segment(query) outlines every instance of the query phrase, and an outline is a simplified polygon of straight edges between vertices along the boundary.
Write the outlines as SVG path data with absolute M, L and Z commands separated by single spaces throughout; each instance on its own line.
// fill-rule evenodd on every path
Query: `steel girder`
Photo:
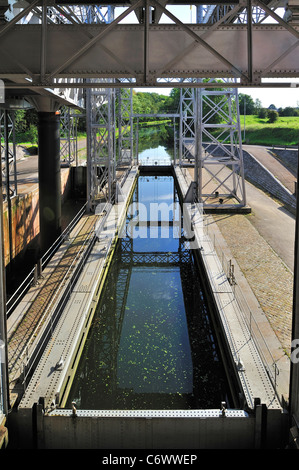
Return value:
M 254 2 L 269 15 L 273 17 L 273 24 L 255 24 L 247 20 L 247 24 L 223 24 L 241 8 L 237 4 L 231 11 L 212 25 L 185 25 L 156 0 L 138 0 L 110 24 L 47 24 L 45 40 L 39 41 L 43 34 L 42 25 L 16 25 L 10 28 L 6 25 L 0 28 L 1 50 L 9 50 L 11 54 L 4 54 L 0 67 L 0 78 L 11 80 L 18 78 L 25 88 L 51 87 L 60 88 L 65 78 L 95 78 L 128 79 L 128 83 L 118 82 L 114 87 L 151 86 L 169 86 L 170 80 L 172 85 L 183 86 L 185 81 L 190 78 L 230 77 L 238 80 L 236 86 L 266 86 L 262 79 L 269 78 L 291 78 L 288 85 L 295 86 L 291 79 L 299 76 L 299 27 L 285 22 L 262 2 L 258 0 Z M 149 10 L 149 6 L 156 6 L 172 20 L 173 24 L 151 24 L 147 15 L 143 24 L 129 25 L 120 23 L 128 14 L 143 5 Z M 76 83 L 68 84 L 67 88 L 76 88 Z M 247 7 L 251 19 L 252 6 Z M 8 88 L 16 87 L 16 84 L 7 84 Z M 54 82 L 60 80 L 59 86 Z M 25 78 L 33 80 L 26 82 Z

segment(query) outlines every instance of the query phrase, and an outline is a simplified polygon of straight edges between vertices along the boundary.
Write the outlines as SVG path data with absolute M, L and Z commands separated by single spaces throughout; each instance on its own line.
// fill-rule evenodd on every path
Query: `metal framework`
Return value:
M 281 2 L 269 3 L 258 0 L 232 4 L 222 12 L 219 5 L 213 9 L 214 18 L 202 24 L 185 24 L 168 10 L 165 3 L 154 0 L 137 0 L 110 23 L 99 22 L 82 24 L 81 19 L 75 8 L 71 11 L 69 5 L 56 3 L 55 9 L 67 18 L 70 24 L 65 21 L 37 24 L 17 24 L 34 9 L 39 8 L 39 1 L 35 0 L 10 22 L 0 28 L 2 60 L 0 66 L 0 78 L 7 80 L 6 89 L 15 89 L 32 90 L 44 88 L 76 88 L 77 82 L 67 83 L 66 78 L 110 78 L 110 86 L 122 88 L 136 86 L 174 86 L 184 87 L 189 78 L 229 77 L 237 80 L 234 87 L 247 86 L 266 86 L 263 79 L 288 78 L 288 83 L 269 82 L 267 86 L 297 86 L 292 79 L 299 75 L 299 64 L 297 51 L 299 34 L 298 25 L 291 14 L 287 22 L 274 11 Z M 139 24 L 124 24 L 123 20 L 135 10 Z M 271 19 L 272 23 L 256 22 L 256 11 L 262 12 L 259 17 Z M 160 24 L 162 12 L 172 24 Z M 79 86 L 87 87 L 91 84 L 86 81 Z M 199 81 L 195 86 L 203 87 Z M 119 80 L 115 85 L 113 79 Z M 216 86 L 211 82 L 210 87 Z
M 127 163 L 131 164 L 133 159 L 133 112 L 132 89 L 118 89 L 117 97 L 118 99 L 118 131 L 119 129 L 118 140 L 119 149 L 118 156 L 118 164 Z
M 211 197 L 218 197 L 220 202 L 224 197 L 233 198 L 242 206 L 246 205 L 245 185 L 241 134 L 238 97 L 238 89 L 227 89 L 225 92 L 221 91 L 199 91 L 202 96 L 202 107 L 206 106 L 206 113 L 202 113 L 202 118 L 200 124 L 200 128 L 202 129 L 203 137 L 208 139 L 209 143 L 205 145 L 204 151 L 200 153 L 200 160 L 199 171 L 204 168 L 208 175 L 208 180 L 199 187 L 199 199 L 203 202 L 206 207 L 213 204 L 211 202 Z M 213 123 L 213 117 L 217 115 L 220 116 L 219 123 Z M 209 188 L 209 184 L 212 180 L 216 183 L 212 191 Z M 221 99 L 217 104 L 212 101 L 216 97 Z
M 191 81 L 207 86 L 211 83 L 218 84 L 218 89 L 190 88 L 180 89 L 180 165 L 184 161 L 194 159 L 194 167 L 195 197 L 203 204 L 204 209 L 211 209 L 226 201 L 225 207 L 239 208 L 246 205 L 246 201 L 243 158 L 238 97 L 238 88 L 227 88 L 227 84 L 231 84 L 235 81 L 230 79 L 214 80 L 206 80 L 198 79 Z M 214 8 L 209 6 L 205 9 L 201 6 L 197 8 L 197 21 L 203 23 L 208 21 L 215 22 L 210 17 L 211 13 L 219 12 L 221 5 Z M 226 12 L 222 12 L 221 18 L 225 16 L 227 11 L 231 11 L 232 6 L 223 5 Z M 228 204 L 226 198 L 234 200 L 232 204 Z
M 128 8 L 115 19 L 113 1 L 103 8 L 96 5 L 72 5 L 70 0 L 62 0 L 50 6 L 40 0 L 34 0 L 18 11 L 19 5 L 12 0 L 7 0 L 0 5 L 0 21 L 7 22 L 0 25 L 1 50 L 0 78 L 5 81 L 7 94 L 25 96 L 42 94 L 68 104 L 78 104 L 82 89 L 86 87 L 86 106 L 88 129 L 88 196 L 90 207 L 102 192 L 104 199 L 111 201 L 113 197 L 113 180 L 115 173 L 115 90 L 141 86 L 182 87 L 182 131 L 181 144 L 186 144 L 189 137 L 195 146 L 196 178 L 199 198 L 208 202 L 212 195 L 219 197 L 225 194 L 223 188 L 244 204 L 242 166 L 236 89 L 245 86 L 298 87 L 294 80 L 299 76 L 299 45 L 298 2 L 290 2 L 283 19 L 274 11 L 281 5 L 279 1 L 256 0 L 243 2 L 222 2 L 216 5 L 205 5 L 205 9 L 197 12 L 202 15 L 196 25 L 185 24 L 167 9 L 167 2 L 162 0 L 136 0 L 124 3 Z M 8 197 L 10 193 L 8 166 L 11 161 L 8 148 L 8 123 L 2 126 L 6 133 L 6 180 Z M 217 182 L 213 192 L 204 190 L 203 171 Z M 222 83 L 222 100 L 216 104 L 211 98 L 216 96 L 219 85 L 214 78 L 230 78 Z M 132 11 L 136 14 L 138 24 L 120 24 Z M 129 148 L 132 159 L 132 148 L 122 134 L 121 138 L 120 153 Z M 120 129 L 123 129 L 123 120 L 130 121 L 128 108 L 120 114 Z M 229 178 L 213 170 L 220 167 L 231 175 L 232 189 L 228 187 Z M 224 122 L 217 126 L 210 118 L 216 114 L 221 115 Z M 173 23 L 161 24 L 162 13 Z M 211 134 L 212 128 L 219 131 L 217 139 Z M 276 82 L 277 78 L 287 78 L 288 82 Z M 203 137 L 209 138 L 209 143 L 204 147 Z M 207 105 L 206 114 L 198 108 Z M 125 97 L 125 102 L 130 104 L 130 97 Z M 204 83 L 205 78 L 214 79 Z M 267 18 L 273 23 L 264 23 Z
M 60 124 L 61 128 L 60 139 L 60 158 L 62 163 L 66 163 L 70 165 L 75 162 L 77 163 L 78 150 L 77 145 L 77 121 L 78 119 L 76 115 L 72 114 L 71 108 L 64 106 L 60 110 Z
M 87 160 L 88 188 L 87 192 L 89 209 L 93 210 L 95 206 L 99 201 L 101 197 L 106 201 L 112 202 L 113 195 L 112 192 L 112 183 L 115 172 L 115 90 L 111 88 L 104 88 L 100 91 L 97 87 L 96 89 L 87 89 L 86 106 L 87 134 Z
M 180 164 L 190 160 L 194 161 L 194 176 L 196 196 L 206 210 L 220 205 L 225 202 L 225 208 L 231 207 L 236 208 L 246 206 L 246 201 L 242 143 L 240 124 L 238 96 L 238 90 L 234 88 L 214 90 L 201 88 L 195 89 L 191 88 L 181 91 L 181 141 Z M 233 197 L 234 201 L 225 201 Z
M 185 88 L 180 90 L 180 139 L 179 156 L 180 164 L 182 164 L 182 161 L 190 160 L 191 154 L 194 158 L 195 132 L 195 108 L 196 104 L 195 89 L 193 88 Z
M 17 184 L 16 161 L 15 129 L 14 128 L 14 113 L 15 112 L 1 109 L 0 112 L 0 138 L 1 144 L 0 148 L 2 172 L 3 194 L 4 199 L 7 200 L 11 198 L 17 194 Z

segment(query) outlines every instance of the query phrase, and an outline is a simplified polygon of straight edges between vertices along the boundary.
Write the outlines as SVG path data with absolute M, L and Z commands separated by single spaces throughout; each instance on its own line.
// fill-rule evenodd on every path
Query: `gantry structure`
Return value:
M 5 100 L 1 105 L 1 127 L 4 138 L 2 174 L 5 185 L 4 197 L 10 199 L 17 191 L 14 179 L 9 178 L 9 167 L 15 167 L 15 150 L 8 145 L 8 133 L 13 131 L 13 120 L 8 112 L 17 107 L 31 105 L 39 112 L 39 169 L 41 224 L 41 234 L 45 250 L 60 230 L 59 185 L 59 171 L 61 160 L 71 164 L 76 154 L 76 115 L 71 111 L 77 108 L 86 115 L 87 129 L 87 197 L 90 211 L 95 208 L 98 195 L 106 188 L 105 198 L 113 203 L 116 166 L 133 159 L 133 130 L 132 87 L 177 87 L 181 89 L 180 112 L 180 165 L 191 155 L 194 159 L 195 198 L 208 206 L 214 197 L 233 196 L 242 207 L 246 204 L 238 106 L 238 89 L 245 87 L 298 87 L 296 80 L 299 75 L 299 0 L 220 0 L 208 3 L 192 2 L 196 7 L 196 23 L 183 22 L 173 11 L 173 7 L 183 6 L 189 8 L 190 2 L 183 0 L 126 0 L 122 2 L 110 0 L 100 6 L 91 1 L 51 0 L 38 0 L 19 2 L 15 0 L 0 0 L 0 78 L 5 90 Z M 1 367 L 1 409 L 7 412 L 5 367 Z M 42 216 L 44 207 L 50 207 L 54 217 L 51 223 Z M 292 412 L 299 422 L 299 405 L 294 398 Z M 5 337 L 5 311 L 0 324 L 1 339 Z M 297 372 L 293 371 L 292 387 L 297 390 Z M 5 341 L 0 344 L 1 358 L 5 357 Z M 5 294 L 2 281 L 1 306 L 5 305 Z M 119 145 L 117 151 L 115 138 L 118 123 Z M 217 181 L 212 191 L 208 188 L 210 180 Z M 218 138 L 212 137 L 211 129 L 217 129 Z M 59 135 L 65 144 L 61 152 Z M 221 116 L 220 123 L 212 118 L 216 115 Z M 299 328 L 294 320 L 294 333 Z M 1 273 L 5 272 L 2 259 Z M 203 172 L 209 177 L 203 180 Z M 118 113 L 115 105 L 117 99 Z

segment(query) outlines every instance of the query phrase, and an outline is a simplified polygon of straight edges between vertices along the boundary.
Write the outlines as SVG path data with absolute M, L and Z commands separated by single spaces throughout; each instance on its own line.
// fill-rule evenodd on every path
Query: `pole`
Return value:
M 49 112 L 38 112 L 39 120 L 38 128 L 39 142 L 39 158 L 38 162 L 39 172 L 39 183 L 40 237 L 41 254 L 45 253 L 51 245 L 61 233 L 61 184 L 60 161 L 60 116 L 58 112 L 53 111 Z

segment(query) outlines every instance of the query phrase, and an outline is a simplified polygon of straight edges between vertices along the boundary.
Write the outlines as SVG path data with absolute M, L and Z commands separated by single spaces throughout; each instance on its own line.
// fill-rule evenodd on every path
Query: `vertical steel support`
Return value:
M 42 83 L 44 82 L 46 71 L 46 66 L 47 54 L 46 50 L 47 40 L 47 0 L 43 0 L 42 3 L 42 22 L 41 37 L 40 70 L 40 78 Z
M 175 118 L 173 118 L 173 124 L 174 140 L 174 166 L 176 166 L 177 155 L 177 151 L 176 144 L 177 146 L 176 131 L 176 127 L 175 127 L 176 125 Z
M 201 88 L 197 89 L 192 88 L 181 90 L 180 101 L 180 165 L 190 159 L 188 152 L 192 154 L 195 160 L 194 167 L 194 180 L 198 199 L 206 207 L 211 207 L 219 204 L 226 198 L 236 198 L 235 208 L 246 205 L 244 170 L 241 132 L 239 111 L 238 92 L 237 88 L 226 88 L 222 90 L 220 81 L 218 90 L 214 90 Z
M 248 64 L 248 79 L 251 83 L 253 80 L 253 73 L 252 54 L 252 20 L 253 22 L 252 13 L 252 4 L 251 0 L 247 0 L 247 44 Z
M 181 89 L 180 94 L 180 165 L 188 159 L 188 153 L 194 156 L 194 180 L 198 198 L 204 206 L 211 205 L 211 199 L 218 205 L 225 197 L 234 198 L 240 203 L 235 206 L 246 206 L 244 171 L 238 96 L 238 90 L 234 88 L 226 88 L 221 91 L 221 83 L 219 83 L 220 90 L 202 89 Z M 198 22 L 205 22 L 203 6 L 198 6 L 196 16 Z M 250 45 L 251 31 L 249 27 L 249 42 L 248 51 L 251 52 Z M 248 0 L 248 12 L 251 5 L 250 0 Z M 248 59 L 250 66 L 251 54 Z M 205 143 L 205 149 L 202 148 Z
M 99 200 L 103 197 L 113 204 L 114 194 L 115 164 L 115 89 L 111 88 L 105 88 L 106 79 L 99 81 L 95 80 L 97 87 L 100 83 L 104 88 L 94 88 L 87 90 L 86 97 L 87 154 L 87 196 L 88 210 L 94 210 Z M 83 23 L 111 23 L 114 19 L 114 7 L 110 6 L 106 7 L 98 6 L 81 6 L 80 10 Z
M 77 137 L 76 120 L 75 116 L 71 115 L 71 111 L 69 107 L 63 106 L 60 110 L 60 126 L 61 130 L 60 139 L 61 144 L 60 151 L 60 158 L 61 162 L 66 163 L 70 165 L 75 161 L 77 162 Z
M 139 163 L 139 118 L 137 118 L 136 127 L 136 160 L 138 166 Z
M 91 151 L 91 147 L 92 147 L 91 143 L 92 139 L 91 120 L 91 89 L 87 87 L 86 94 L 86 143 L 87 153 L 86 157 L 87 175 L 87 192 L 86 196 L 87 200 L 87 209 L 90 213 L 92 209 L 92 174 Z
M 195 92 L 194 88 L 180 89 L 180 165 L 185 159 L 190 159 L 189 155 L 194 154 L 195 132 L 195 107 L 196 101 L 195 96 Z
M 121 163 L 128 163 L 132 164 L 133 158 L 133 94 L 132 89 L 127 88 L 117 89 L 118 103 L 118 141 L 119 145 L 118 152 L 118 161 L 121 165 Z
M 113 198 L 114 150 L 114 143 L 115 121 L 114 108 L 115 90 L 112 88 L 91 88 L 87 93 L 86 120 L 87 118 L 87 168 L 88 206 L 89 210 L 93 210 L 99 199 L 103 198 L 111 203 Z M 99 82 L 105 86 L 105 80 Z
M 195 110 L 196 108 L 195 116 L 196 118 L 195 123 L 195 155 L 194 176 L 196 195 L 199 202 L 202 202 L 202 171 L 203 159 L 202 136 L 202 88 L 197 88 L 195 91 Z
M 144 0 L 144 80 L 146 84 L 148 80 L 149 66 L 148 62 L 149 58 L 149 31 L 150 11 L 149 2 L 148 0 Z
M 201 130 L 203 142 L 205 145 L 205 155 L 202 161 L 202 166 L 205 170 L 206 174 L 206 182 L 203 182 L 202 191 L 203 203 L 211 205 L 214 198 L 216 204 L 219 203 L 218 197 L 223 200 L 223 198 L 234 198 L 239 203 L 235 206 L 246 206 L 246 204 L 243 157 L 241 133 L 238 97 L 238 90 L 235 88 L 228 88 L 220 90 L 213 90 L 203 89 L 202 94 L 202 105 Z
M 14 111 L 0 110 L 0 137 L 2 137 L 0 154 L 2 163 L 2 179 L 5 184 L 5 189 L 3 193 L 6 199 L 17 195 L 17 178 L 16 155 L 15 130 Z M 8 176 L 9 184 L 7 184 L 7 174 Z M 6 152 L 8 151 L 8 157 Z
M 7 110 L 4 110 L 4 129 L 5 151 L 5 156 L 6 178 L 6 197 L 8 212 L 8 221 L 9 243 L 9 264 L 11 263 L 13 258 L 12 237 L 12 212 L 11 205 L 10 182 L 10 166 L 9 135 L 9 114 Z

